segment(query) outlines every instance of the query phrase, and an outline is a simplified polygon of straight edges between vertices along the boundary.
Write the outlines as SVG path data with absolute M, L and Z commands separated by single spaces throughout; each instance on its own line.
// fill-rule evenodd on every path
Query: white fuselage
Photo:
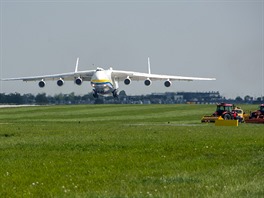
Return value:
M 91 85 L 94 89 L 94 92 L 101 95 L 109 95 L 113 93 L 116 89 L 116 87 L 113 82 L 113 80 L 111 76 L 111 70 L 104 70 L 100 68 L 97 68 L 96 72 L 93 75 L 91 79 Z

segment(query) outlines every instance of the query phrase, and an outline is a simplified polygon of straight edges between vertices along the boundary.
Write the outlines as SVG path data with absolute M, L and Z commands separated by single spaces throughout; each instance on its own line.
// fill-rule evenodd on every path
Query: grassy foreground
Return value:
M 237 127 L 216 127 L 212 124 L 200 124 L 200 118 L 205 114 L 210 114 L 216 109 L 214 105 L 80 105 L 76 106 L 49 106 L 10 108 L 0 109 L 0 197 L 264 197 L 264 125 L 242 124 Z M 247 110 L 254 110 L 255 106 L 241 106 Z

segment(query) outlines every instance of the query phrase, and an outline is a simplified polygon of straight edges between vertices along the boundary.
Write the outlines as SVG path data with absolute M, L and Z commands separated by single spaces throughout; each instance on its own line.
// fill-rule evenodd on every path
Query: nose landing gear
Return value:
M 114 98 L 118 98 L 118 92 L 116 88 L 113 92 L 112 90 L 112 94 Z M 98 90 L 97 92 L 94 88 L 93 91 L 93 96 L 94 98 L 98 98 L 99 97 L 98 92 Z M 99 91 L 99 93 L 100 93 L 100 92 Z

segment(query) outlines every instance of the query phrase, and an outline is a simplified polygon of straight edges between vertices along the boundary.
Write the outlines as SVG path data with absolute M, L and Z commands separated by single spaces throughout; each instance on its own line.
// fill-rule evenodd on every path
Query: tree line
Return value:
M 73 92 L 69 94 L 57 94 L 53 96 L 47 95 L 44 93 L 40 93 L 36 95 L 30 94 L 10 93 L 11 94 L 0 93 L 0 104 L 13 104 L 17 105 L 28 104 L 35 104 L 39 105 L 50 104 L 96 104 L 109 103 L 136 104 L 142 102 L 142 101 L 153 104 L 160 103 L 166 104 L 181 103 L 191 102 L 202 103 L 216 103 L 220 102 L 237 103 L 248 103 L 255 104 L 264 103 L 264 97 L 254 98 L 248 95 L 243 98 L 238 96 L 234 99 L 227 99 L 219 95 L 215 98 L 214 96 L 205 98 L 200 95 L 204 93 L 196 93 L 194 92 L 192 98 L 188 97 L 184 98 L 180 101 L 174 98 L 174 95 L 177 95 L 177 93 L 173 93 L 173 95 L 166 93 L 159 95 L 149 94 L 151 95 L 129 96 L 126 95 L 125 91 L 120 91 L 118 99 L 114 99 L 112 96 L 108 97 L 102 97 L 98 99 L 94 99 L 92 92 L 82 96 L 77 95 Z
M 37 105 L 46 104 L 67 104 L 84 103 L 89 101 L 94 100 L 92 94 L 87 94 L 83 96 L 81 96 L 75 95 L 73 92 L 69 94 L 59 94 L 52 96 L 47 96 L 46 93 L 40 93 L 36 95 L 30 94 L 24 94 L 22 95 L 18 93 L 12 93 L 8 94 L 2 93 L 0 95 L 0 104 L 14 104 L 18 105 L 25 104 L 39 104 Z

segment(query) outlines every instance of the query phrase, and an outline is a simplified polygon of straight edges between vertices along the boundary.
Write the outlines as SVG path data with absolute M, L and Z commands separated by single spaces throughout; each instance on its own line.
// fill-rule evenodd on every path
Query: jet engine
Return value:
M 150 79 L 146 79 L 144 82 L 144 83 L 146 86 L 150 86 L 152 82 Z
M 40 88 L 41 88 L 45 87 L 45 83 L 46 84 L 44 80 L 41 80 L 38 84 Z
M 64 81 L 61 77 L 57 82 L 58 87 L 59 86 L 62 86 L 64 83 Z
M 75 83 L 78 85 L 81 85 L 83 80 L 81 80 L 83 79 L 79 77 L 75 79 Z
M 165 87 L 170 87 L 172 83 L 170 83 L 172 82 L 168 80 L 164 82 Z
M 131 82 L 131 80 L 128 76 L 124 81 L 125 86 L 126 85 L 129 85 Z

